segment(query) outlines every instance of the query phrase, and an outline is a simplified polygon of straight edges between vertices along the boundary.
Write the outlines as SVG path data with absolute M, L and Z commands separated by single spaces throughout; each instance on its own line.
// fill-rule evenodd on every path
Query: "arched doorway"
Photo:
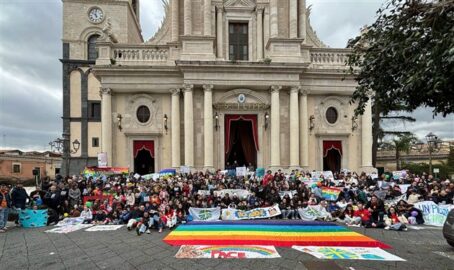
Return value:
M 323 170 L 325 171 L 340 172 L 341 168 L 342 154 L 342 142 L 340 141 L 323 141 L 323 154 L 324 152 L 323 161 Z
M 143 175 L 149 174 L 155 172 L 154 147 L 154 141 L 134 141 L 134 172 Z
M 232 169 L 238 166 L 257 166 L 257 153 L 258 149 L 257 138 L 257 115 L 226 115 L 225 120 L 225 128 L 226 132 L 225 143 L 226 148 L 225 155 L 225 165 L 226 169 Z

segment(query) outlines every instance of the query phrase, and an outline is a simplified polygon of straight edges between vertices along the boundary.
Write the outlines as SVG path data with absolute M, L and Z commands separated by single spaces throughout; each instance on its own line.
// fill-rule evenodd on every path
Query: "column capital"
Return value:
M 264 5 L 257 5 L 256 9 L 256 13 L 258 14 L 262 13 L 263 14 L 265 7 Z
M 306 96 L 310 93 L 309 90 L 305 89 L 301 89 L 300 92 L 303 96 Z
M 205 84 L 207 85 L 203 85 L 203 88 L 205 92 L 209 92 L 212 91 L 213 87 L 213 85 L 211 84 Z
M 275 85 L 271 86 L 270 92 L 271 90 L 272 94 L 274 92 L 279 92 L 282 88 L 282 86 Z
M 301 89 L 301 87 L 299 86 L 292 86 L 290 89 L 290 93 L 298 93 Z
M 222 4 L 217 4 L 215 5 L 216 9 L 216 12 L 219 13 L 223 13 L 224 11 L 224 5 Z
M 101 97 L 104 95 L 111 95 L 112 91 L 111 88 L 101 87 L 100 86 L 100 90 L 99 93 Z
M 180 95 L 178 94 L 182 91 L 178 88 L 172 88 L 174 89 L 170 89 L 169 92 L 173 95 Z
M 183 87 L 182 91 L 187 92 L 189 92 L 193 90 L 194 85 L 192 84 L 184 84 Z

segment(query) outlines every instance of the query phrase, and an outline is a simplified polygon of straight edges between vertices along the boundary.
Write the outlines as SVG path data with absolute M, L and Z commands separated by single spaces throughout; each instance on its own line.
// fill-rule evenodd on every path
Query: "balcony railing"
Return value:
M 336 49 L 324 48 L 322 49 L 315 49 L 310 52 L 312 64 L 316 65 L 337 66 L 345 66 L 346 62 L 351 51 L 348 49 Z
M 123 46 L 114 46 L 112 49 L 112 57 L 116 64 L 121 65 L 165 65 L 169 58 L 169 51 L 168 47 L 164 46 L 133 45 L 129 46 L 121 45 Z

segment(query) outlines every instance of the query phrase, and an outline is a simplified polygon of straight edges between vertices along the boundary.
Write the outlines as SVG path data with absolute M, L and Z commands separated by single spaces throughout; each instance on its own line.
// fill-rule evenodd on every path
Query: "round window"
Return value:
M 150 111 L 148 107 L 143 105 L 137 109 L 137 118 L 139 122 L 144 123 L 148 122 L 150 118 Z
M 326 118 L 329 123 L 332 124 L 336 123 L 338 119 L 338 113 L 335 107 L 329 107 L 326 112 Z

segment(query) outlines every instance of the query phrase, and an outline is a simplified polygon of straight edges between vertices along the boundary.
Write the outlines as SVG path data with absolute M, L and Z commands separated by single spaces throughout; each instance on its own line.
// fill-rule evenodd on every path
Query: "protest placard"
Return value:
M 236 167 L 236 176 L 239 177 L 246 176 L 247 174 L 247 168 L 245 167 Z
M 255 246 L 257 245 L 239 246 L 232 245 L 226 246 L 199 246 L 183 245 L 175 256 L 177 258 L 203 258 L 228 259 L 235 258 L 239 259 L 260 258 L 280 258 L 280 256 L 276 250 L 274 246 Z
M 199 208 L 189 207 L 189 212 L 193 218 L 194 221 L 214 221 L 219 220 L 221 213 L 221 209 L 220 207 L 212 208 Z
M 222 220 L 235 220 L 254 219 L 267 218 L 280 215 L 281 213 L 279 206 L 276 204 L 271 207 L 259 208 L 252 209 L 247 211 L 239 210 L 232 208 L 223 209 L 222 212 L 221 216 Z
M 47 225 L 48 217 L 48 209 L 40 210 L 26 209 L 24 210 L 19 211 L 19 222 L 22 227 L 26 228 L 30 228 L 43 227 Z
M 331 247 L 327 246 L 326 247 L 314 246 L 292 246 L 292 248 L 297 250 L 303 252 L 307 253 L 317 258 L 322 259 L 337 259 L 360 260 L 367 260 L 390 261 L 406 261 L 401 258 L 387 252 L 379 248 L 353 247 L 341 247 L 335 246 Z
M 297 191 L 295 190 L 291 190 L 293 191 L 281 191 L 280 190 L 279 195 L 281 199 L 287 194 L 288 194 L 290 198 L 293 198 L 293 195 L 297 193 Z
M 441 226 L 443 226 L 445 221 L 446 221 L 449 211 L 454 208 L 454 205 L 438 205 L 436 204 L 432 201 L 426 201 L 422 202 L 415 203 L 415 207 L 421 210 L 422 211 L 424 220 L 426 225 Z

